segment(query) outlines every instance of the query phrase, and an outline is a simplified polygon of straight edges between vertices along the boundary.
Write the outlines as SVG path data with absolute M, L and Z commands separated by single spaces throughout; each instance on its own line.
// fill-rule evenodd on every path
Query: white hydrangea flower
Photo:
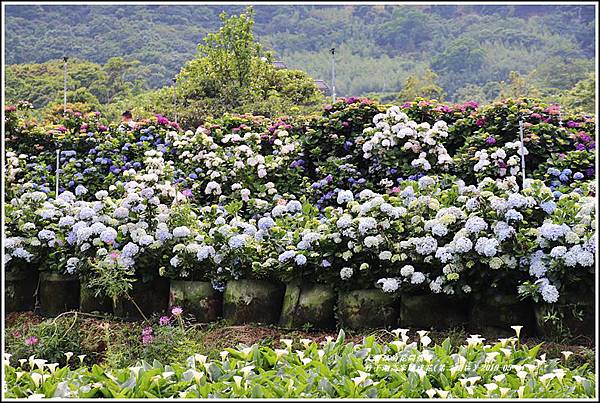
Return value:
M 482 237 L 477 240 L 475 247 L 476 252 L 480 254 L 488 257 L 492 257 L 496 255 L 497 251 L 497 247 L 499 246 L 499 242 L 493 238 Z
M 386 293 L 392 293 L 398 290 L 400 283 L 397 279 L 393 278 L 382 278 L 377 281 L 377 285 L 381 286 L 382 291 Z
M 407 277 L 412 276 L 412 275 L 415 271 L 414 267 L 411 265 L 406 265 L 401 268 L 400 272 L 402 276 Z
M 342 280 L 346 280 L 353 276 L 353 269 L 348 267 L 345 267 L 340 270 L 340 276 Z

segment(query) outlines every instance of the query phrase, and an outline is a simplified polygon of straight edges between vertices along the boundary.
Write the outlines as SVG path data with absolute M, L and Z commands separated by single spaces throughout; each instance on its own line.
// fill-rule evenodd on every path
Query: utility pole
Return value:
M 177 112 L 177 102 L 176 85 L 177 79 L 175 78 L 172 79 L 174 87 L 173 90 L 173 101 L 174 115 L 174 119 L 175 123 L 178 123 Z
M 335 103 L 336 99 L 335 84 L 335 48 L 330 48 L 330 52 L 332 56 L 332 103 Z

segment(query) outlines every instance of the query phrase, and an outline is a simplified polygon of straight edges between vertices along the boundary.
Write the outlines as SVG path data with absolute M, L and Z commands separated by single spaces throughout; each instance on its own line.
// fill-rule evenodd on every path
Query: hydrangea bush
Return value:
M 131 128 L 108 124 L 97 114 L 69 113 L 62 124 L 46 127 L 28 122 L 21 108 L 7 109 L 6 200 L 5 265 L 12 271 L 29 264 L 86 277 L 97 289 L 113 296 L 126 293 L 133 280 L 155 276 L 210 281 L 219 289 L 228 279 L 249 278 L 310 281 L 342 289 L 381 288 L 383 292 L 422 292 L 461 295 L 494 287 L 549 303 L 558 302 L 562 292 L 592 282 L 595 250 L 594 120 L 585 116 L 562 116 L 558 107 L 526 99 L 501 101 L 479 109 L 475 102 L 452 106 L 422 99 L 399 106 L 383 106 L 366 99 L 344 97 L 317 116 L 271 119 L 240 114 L 207 120 L 202 126 L 186 131 L 160 114 Z M 526 184 L 521 181 L 518 121 L 525 120 Z M 60 146 L 59 195 L 55 195 L 56 146 Z

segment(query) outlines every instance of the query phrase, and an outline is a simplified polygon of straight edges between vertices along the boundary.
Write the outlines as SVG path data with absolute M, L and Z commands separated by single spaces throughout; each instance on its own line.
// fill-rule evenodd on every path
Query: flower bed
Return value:
M 506 100 L 479 109 L 475 104 L 447 105 L 422 100 L 392 107 L 357 98 L 341 100 L 325 108 L 321 116 L 273 120 L 245 115 L 211 120 L 195 130 L 184 130 L 160 115 L 131 129 L 112 126 L 95 114 L 87 118 L 73 113 L 62 125 L 46 132 L 44 126 L 29 126 L 17 110 L 7 112 L 7 218 L 5 247 L 7 271 L 20 271 L 25 265 L 38 264 L 42 270 L 78 275 L 99 295 L 130 300 L 135 281 L 145 283 L 160 278 L 209 282 L 220 292 L 227 282 L 241 280 L 280 283 L 307 282 L 345 292 L 379 288 L 384 294 L 443 294 L 458 297 L 496 289 L 499 294 L 517 295 L 534 303 L 555 304 L 562 302 L 561 295 L 593 294 L 595 195 L 594 172 L 588 169 L 595 159 L 594 121 L 586 116 L 559 116 L 557 107 L 540 104 L 532 100 Z M 528 181 L 521 183 L 518 121 L 525 120 L 525 149 Z M 55 146 L 61 146 L 59 197 L 54 194 Z
M 82 365 L 84 356 L 80 356 L 81 364 L 69 352 L 64 355 L 75 369 L 32 356 L 14 363 L 9 354 L 4 354 L 5 396 L 9 398 L 73 397 L 80 398 L 102 397 L 107 398 L 276 398 L 287 397 L 310 398 L 514 398 L 593 398 L 595 394 L 595 375 L 585 366 L 571 369 L 565 365 L 570 353 L 565 351 L 563 359 L 547 359 L 545 354 L 539 355 L 539 345 L 531 349 L 519 343 L 520 327 L 515 327 L 516 335 L 488 345 L 479 335 L 471 335 L 462 346 L 454 345 L 447 339 L 439 345 L 433 345 L 427 331 L 418 331 L 418 337 L 409 337 L 407 329 L 395 329 L 395 339 L 389 342 L 377 342 L 374 336 L 365 337 L 360 343 L 345 342 L 343 330 L 335 340 L 331 337 L 321 344 L 306 338 L 301 340 L 302 347 L 293 349 L 294 340 L 282 339 L 280 349 L 256 345 L 223 349 L 218 360 L 199 354 L 190 357 L 184 362 L 167 364 L 142 362 L 130 368 L 103 368 L 95 364 L 91 369 Z

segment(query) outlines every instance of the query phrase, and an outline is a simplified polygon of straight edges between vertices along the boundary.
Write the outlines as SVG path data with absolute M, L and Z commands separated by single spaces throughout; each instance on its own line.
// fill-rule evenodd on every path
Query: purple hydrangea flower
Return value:
M 588 143 L 591 139 L 591 137 L 586 133 L 582 131 L 578 133 L 578 135 L 579 139 L 585 143 Z
M 496 143 L 496 139 L 492 136 L 488 136 L 490 137 L 487 137 L 485 141 L 487 145 L 492 145 Z

